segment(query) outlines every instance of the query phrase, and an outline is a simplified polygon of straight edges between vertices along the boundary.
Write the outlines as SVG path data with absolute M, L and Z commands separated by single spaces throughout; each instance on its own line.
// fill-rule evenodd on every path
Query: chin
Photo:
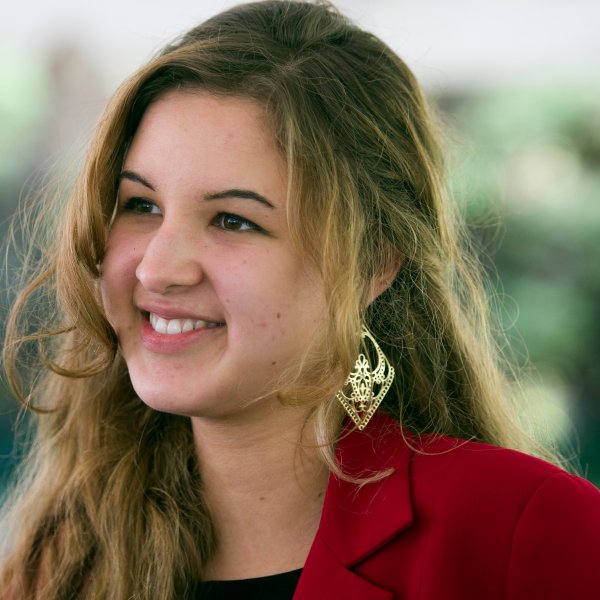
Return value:
M 139 398 L 150 408 L 156 411 L 187 417 L 214 417 L 225 416 L 224 414 L 222 402 L 212 398 L 198 396 L 197 390 L 186 394 L 184 391 L 180 390 L 174 392 L 172 387 L 165 388 L 159 385 L 150 385 L 146 382 L 143 384 L 138 384 L 133 380 L 133 386 Z
M 194 406 L 197 406 L 197 400 L 183 396 L 179 393 L 174 394 L 172 386 L 165 386 L 146 378 L 138 378 L 130 373 L 131 380 L 133 388 L 140 400 L 149 407 L 156 411 L 188 416 L 193 410 Z

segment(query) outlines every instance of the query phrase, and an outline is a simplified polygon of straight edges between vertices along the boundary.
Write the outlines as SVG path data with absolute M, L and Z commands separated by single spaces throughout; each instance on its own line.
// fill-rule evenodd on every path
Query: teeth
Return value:
M 181 333 L 182 329 L 182 325 L 181 321 L 177 319 L 172 319 L 174 320 L 169 320 L 167 323 L 167 334 L 177 334 Z
M 194 329 L 194 323 L 191 319 L 187 319 L 183 322 L 182 327 L 182 332 L 186 332 L 190 331 Z
M 203 320 L 181 319 L 170 319 L 168 320 L 149 312 L 149 320 L 153 329 L 160 334 L 173 335 L 188 332 L 197 329 L 218 327 L 221 323 L 209 322 Z

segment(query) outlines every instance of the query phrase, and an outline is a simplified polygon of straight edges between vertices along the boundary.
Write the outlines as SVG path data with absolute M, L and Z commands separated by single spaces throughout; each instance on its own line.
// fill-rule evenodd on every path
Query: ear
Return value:
M 389 262 L 388 266 L 381 272 L 372 279 L 367 301 L 367 305 L 369 305 L 378 297 L 391 286 L 401 268 L 404 261 L 404 256 L 399 256 L 394 260 Z

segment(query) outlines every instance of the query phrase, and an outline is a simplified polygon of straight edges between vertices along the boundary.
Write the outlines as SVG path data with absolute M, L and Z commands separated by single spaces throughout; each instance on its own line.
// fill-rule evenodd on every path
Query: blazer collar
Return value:
M 411 453 L 399 425 L 389 417 L 376 413 L 364 431 L 348 430 L 339 442 L 336 455 L 344 473 L 354 477 L 364 478 L 393 469 L 393 473 L 378 481 L 361 485 L 339 479 L 334 475 L 330 476 L 318 531 L 304 568 L 295 599 L 319 597 L 353 599 L 385 600 L 392 597 L 389 593 L 359 578 L 350 568 L 384 545 L 412 523 L 413 518 L 410 500 L 408 472 Z

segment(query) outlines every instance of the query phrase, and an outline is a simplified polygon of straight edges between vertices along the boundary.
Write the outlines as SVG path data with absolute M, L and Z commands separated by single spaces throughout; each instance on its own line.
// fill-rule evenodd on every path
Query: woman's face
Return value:
M 293 247 L 286 219 L 286 165 L 265 122 L 263 106 L 250 99 L 217 96 L 200 92 L 169 92 L 149 107 L 131 144 L 120 178 L 117 213 L 109 235 L 103 265 L 101 288 L 106 315 L 116 332 L 134 387 L 142 400 L 155 409 L 192 416 L 221 417 L 248 413 L 248 403 L 269 389 L 269 384 L 302 356 L 315 332 L 324 325 L 326 306 L 323 282 Z

